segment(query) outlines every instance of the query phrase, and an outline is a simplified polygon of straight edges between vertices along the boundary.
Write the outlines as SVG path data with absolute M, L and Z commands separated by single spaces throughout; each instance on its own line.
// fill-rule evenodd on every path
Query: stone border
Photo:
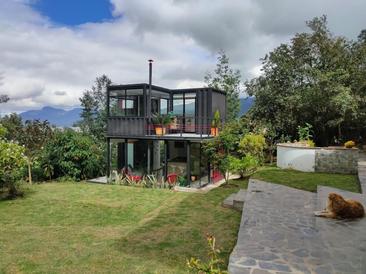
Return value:
M 208 184 L 201 188 L 193 188 L 185 187 L 175 186 L 173 190 L 179 192 L 199 193 L 206 193 L 215 188 L 219 187 L 225 183 L 225 179 L 223 179 L 215 183 L 212 183 Z M 230 175 L 229 176 L 229 180 L 238 179 L 239 177 L 238 175 L 232 174 Z
M 346 148 L 342 146 L 337 146 L 319 147 L 314 147 L 298 146 L 293 143 L 280 143 L 276 145 L 278 146 L 285 147 L 296 148 L 303 149 L 318 150 L 316 149 L 332 150 L 356 150 L 360 151 L 360 149 L 358 148 Z

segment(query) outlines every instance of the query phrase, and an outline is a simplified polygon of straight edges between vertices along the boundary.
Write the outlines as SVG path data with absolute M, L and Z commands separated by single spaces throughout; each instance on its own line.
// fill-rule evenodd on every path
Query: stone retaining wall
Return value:
M 307 147 L 301 147 L 286 143 L 286 144 L 277 144 L 277 166 L 281 168 L 288 168 L 308 172 L 322 172 L 346 174 L 357 174 L 358 160 L 366 155 L 362 150 L 356 149 L 347 149 L 340 147 L 328 147 L 324 148 L 318 147 L 311 148 Z
M 357 174 L 357 170 L 359 155 L 359 149 L 341 149 L 337 148 L 337 149 L 328 148 L 326 149 L 322 149 L 316 150 L 315 157 L 315 172 L 327 172 L 331 173 L 352 174 Z

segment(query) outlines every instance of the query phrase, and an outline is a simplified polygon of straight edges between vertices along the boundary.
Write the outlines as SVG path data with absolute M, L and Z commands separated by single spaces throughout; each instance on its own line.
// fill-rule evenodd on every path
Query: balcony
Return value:
M 121 85 L 109 86 L 107 90 L 107 114 L 108 120 L 107 137 L 116 139 L 120 138 L 161 139 L 199 139 L 212 137 L 211 132 L 211 123 L 215 113 L 219 112 L 223 124 L 226 116 L 226 99 L 225 94 L 220 91 L 211 88 L 187 89 L 179 89 L 171 90 L 156 86 L 150 86 L 146 84 L 135 84 L 131 85 Z M 166 130 L 165 134 L 161 135 L 155 133 L 156 126 L 152 122 L 153 115 L 165 115 L 171 112 L 176 118 L 174 122 Z
M 189 117 L 176 117 L 173 123 L 165 129 L 165 133 L 162 135 L 156 134 L 156 127 L 160 127 L 158 125 L 154 125 L 147 117 L 108 117 L 108 126 L 107 131 L 108 137 L 133 138 L 137 138 L 146 137 L 146 139 L 196 139 L 211 138 L 215 136 L 211 134 L 211 127 L 212 119 L 205 117 L 195 117 L 193 116 Z

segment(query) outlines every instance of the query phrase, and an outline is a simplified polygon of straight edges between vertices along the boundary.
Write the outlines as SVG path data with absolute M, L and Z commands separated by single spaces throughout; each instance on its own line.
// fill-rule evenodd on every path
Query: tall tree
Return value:
M 88 90 L 86 90 L 81 98 L 79 98 L 82 107 L 81 120 L 78 124 L 81 128 L 83 132 L 90 135 L 99 141 L 103 141 L 106 128 L 106 88 L 113 82 L 105 75 L 96 78 L 94 85 Z
M 238 114 L 240 107 L 239 94 L 241 90 L 241 76 L 239 70 L 234 70 L 230 67 L 229 58 L 222 49 L 218 53 L 216 68 L 213 73 L 207 73 L 204 79 L 206 84 L 210 87 L 216 88 L 221 90 L 225 92 L 227 97 L 227 120 L 230 121 L 237 119 Z
M 6 103 L 9 99 L 10 98 L 6 95 L 0 95 L 0 103 Z
M 0 118 L 0 122 L 6 129 L 6 133 L 4 137 L 6 139 L 10 141 L 10 140 L 17 141 L 19 142 L 23 127 L 22 119 L 21 116 L 15 113 L 12 113 L 8 115 L 3 116 L 5 117 Z
M 44 121 L 34 120 L 33 121 L 27 120 L 22 130 L 22 133 L 20 137 L 20 143 L 24 145 L 25 149 L 25 154 L 27 162 L 28 168 L 28 179 L 30 184 L 32 184 L 32 167 L 34 162 L 40 154 L 42 149 L 51 138 L 52 134 L 52 129 L 48 121 Z
M 340 128 L 346 124 L 348 117 L 353 117 L 357 111 L 357 104 L 350 85 L 350 65 L 351 60 L 350 43 L 345 38 L 332 35 L 327 27 L 326 16 L 315 18 L 307 23 L 311 33 L 302 33 L 296 34 L 289 44 L 282 44 L 262 59 L 263 69 L 263 74 L 259 77 L 245 83 L 248 94 L 255 97 L 255 102 L 249 113 L 251 119 L 264 121 L 270 123 L 278 133 L 295 137 L 298 125 L 303 126 L 306 122 L 313 125 L 315 139 L 319 145 L 326 145 L 333 140 L 334 136 L 340 137 Z

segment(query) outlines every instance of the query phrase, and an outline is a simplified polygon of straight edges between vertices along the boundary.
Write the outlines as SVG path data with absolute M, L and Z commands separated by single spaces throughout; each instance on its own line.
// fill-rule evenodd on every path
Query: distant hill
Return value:
M 46 106 L 39 110 L 33 110 L 27 111 L 20 113 L 21 118 L 22 116 L 23 121 L 28 120 L 33 120 L 37 119 L 42 120 L 47 120 L 53 125 L 61 127 L 70 127 L 76 122 L 80 120 L 80 116 L 82 109 L 80 108 L 75 108 L 68 111 L 62 109 L 50 107 Z M 249 97 L 247 98 L 240 98 L 240 107 L 239 116 L 241 116 L 247 112 L 254 102 L 254 97 Z M 186 112 L 193 113 L 194 108 L 194 104 L 187 104 L 186 107 Z M 181 105 L 181 112 L 183 108 Z M 177 111 L 179 112 L 179 106 Z
M 33 120 L 37 119 L 42 120 L 49 120 L 50 124 L 62 127 L 70 127 L 76 122 L 80 119 L 81 108 L 75 108 L 68 111 L 62 109 L 50 107 L 46 106 L 39 110 L 33 110 L 27 111 L 20 113 L 21 118 L 22 116 L 23 121 L 28 120 Z

